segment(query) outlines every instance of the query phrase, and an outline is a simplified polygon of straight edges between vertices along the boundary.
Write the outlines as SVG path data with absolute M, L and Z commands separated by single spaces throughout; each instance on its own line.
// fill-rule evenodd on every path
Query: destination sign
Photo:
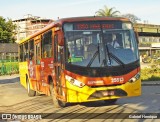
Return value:
M 118 22 L 114 23 L 113 22 L 111 23 L 100 23 L 102 24 L 98 23 L 93 23 L 85 22 L 83 23 L 75 23 L 74 26 L 74 30 L 100 30 L 101 28 L 104 29 L 121 29 L 122 28 L 121 23 L 116 23 Z

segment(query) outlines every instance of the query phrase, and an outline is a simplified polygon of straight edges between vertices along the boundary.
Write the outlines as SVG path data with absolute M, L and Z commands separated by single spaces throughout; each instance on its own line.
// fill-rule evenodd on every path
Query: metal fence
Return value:
M 19 72 L 19 68 L 18 61 L 16 60 L 0 60 L 0 75 L 6 75 L 17 74 Z

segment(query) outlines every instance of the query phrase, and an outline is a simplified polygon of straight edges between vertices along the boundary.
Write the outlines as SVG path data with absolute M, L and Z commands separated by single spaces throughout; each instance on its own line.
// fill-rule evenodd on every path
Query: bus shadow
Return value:
M 68 102 L 67 107 L 72 106 L 74 106 L 78 105 L 88 107 L 98 107 L 109 106 L 116 105 L 116 103 L 106 103 L 102 100 L 103 101 L 92 101 L 88 102 L 76 103 L 69 103 Z
M 18 76 L 14 78 L 12 78 L 0 79 L 0 84 L 4 84 L 13 83 L 19 82 L 20 80 L 19 76 Z

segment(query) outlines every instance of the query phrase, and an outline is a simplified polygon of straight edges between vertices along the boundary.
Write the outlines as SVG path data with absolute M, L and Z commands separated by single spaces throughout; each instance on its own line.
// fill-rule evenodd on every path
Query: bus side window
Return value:
M 29 55 L 29 59 L 32 60 L 33 60 L 34 54 L 33 50 L 30 50 Z
M 48 31 L 50 32 L 45 33 L 42 38 L 42 58 L 46 58 L 54 56 L 53 55 L 53 54 L 52 50 L 53 52 L 52 47 L 52 31 Z
M 23 45 L 24 44 L 20 45 L 19 50 L 19 61 L 22 62 L 23 60 Z
M 34 40 L 30 40 L 29 43 L 29 59 L 32 60 L 34 59 Z
M 36 64 L 40 64 L 41 55 L 40 50 L 40 43 L 39 43 L 35 45 L 36 47 Z
M 24 61 L 27 61 L 29 56 L 28 46 L 28 42 L 27 41 L 24 45 Z

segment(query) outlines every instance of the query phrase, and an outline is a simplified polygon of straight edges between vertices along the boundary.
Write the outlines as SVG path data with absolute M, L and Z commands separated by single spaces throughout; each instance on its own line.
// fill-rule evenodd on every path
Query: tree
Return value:
M 133 14 L 128 14 L 130 13 L 122 15 L 122 17 L 127 17 L 125 18 L 131 19 L 129 20 L 133 23 L 138 23 L 136 22 L 142 20 Z
M 109 8 L 106 6 L 104 6 L 104 9 L 100 9 L 96 12 L 96 16 L 109 16 L 113 17 L 114 16 L 119 16 L 117 15 L 121 12 L 117 11 L 114 11 L 115 8 L 114 7 L 110 8 Z
M 15 39 L 13 38 L 14 30 L 16 29 L 16 25 L 13 24 L 11 19 L 7 19 L 7 22 L 6 19 L 4 19 L 1 15 L 0 18 L 0 43 L 4 43 L 15 42 Z

